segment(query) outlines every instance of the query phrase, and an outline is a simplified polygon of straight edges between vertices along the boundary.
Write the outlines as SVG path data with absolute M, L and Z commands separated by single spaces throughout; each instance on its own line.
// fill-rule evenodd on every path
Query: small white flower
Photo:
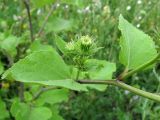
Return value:
M 37 11 L 37 15 L 40 15 L 41 13 L 41 9 L 38 9 Z
M 83 13 L 87 13 L 92 12 L 90 10 L 90 6 L 87 6 L 84 10 L 83 8 Z
M 65 9 L 68 9 L 70 7 L 67 5 L 65 5 Z
M 56 6 L 59 7 L 60 5 L 58 2 Z
M 135 80 L 139 80 L 139 77 L 135 76 L 134 78 Z
M 14 20 L 17 21 L 22 19 L 21 16 L 18 16 L 14 14 L 13 17 Z
M 141 20 L 142 18 L 142 16 L 139 16 L 138 19 Z
M 149 1 L 148 4 L 151 5 L 151 3 L 153 2 Z
M 128 95 L 130 92 L 127 90 L 125 90 L 124 93 L 126 95 Z
M 16 22 L 18 19 L 19 18 L 15 15 L 13 15 L 13 18 Z
M 91 10 L 90 9 L 90 7 L 88 6 L 84 9 L 87 11 Z
M 139 96 L 138 95 L 134 95 L 132 99 L 135 100 L 139 99 Z
M 101 0 L 93 0 L 94 5 L 99 8 L 103 7 L 102 6 Z
M 130 5 L 126 7 L 127 12 L 128 11 L 131 10 L 131 6 Z
M 77 13 L 81 14 L 82 12 L 83 11 L 79 9 L 78 8 Z
M 107 4 L 106 7 L 105 5 L 103 9 L 104 13 L 106 13 L 110 14 L 110 8 Z
M 140 26 L 140 24 L 137 24 L 136 27 L 139 28 Z
M 143 1 L 139 0 L 137 2 L 137 4 L 142 4 L 142 2 Z

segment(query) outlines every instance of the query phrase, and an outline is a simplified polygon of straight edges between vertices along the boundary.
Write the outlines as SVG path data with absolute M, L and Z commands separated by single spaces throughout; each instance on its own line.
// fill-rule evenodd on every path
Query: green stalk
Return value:
M 137 72 L 144 69 L 145 68 L 155 63 L 155 60 L 156 62 L 159 57 L 160 57 L 160 53 L 158 53 L 156 57 L 155 57 L 151 60 L 144 64 L 131 71 L 126 73 L 120 77 L 120 81 L 121 80 L 125 79 Z
M 147 92 L 131 86 L 126 84 L 121 81 L 117 80 L 78 80 L 79 83 L 84 84 L 107 84 L 117 86 L 124 89 L 136 94 L 140 96 L 145 97 L 152 100 L 159 102 L 160 102 L 160 96 L 153 93 Z
M 76 79 L 75 80 L 77 81 L 79 77 L 80 73 L 80 69 L 78 68 L 76 76 Z

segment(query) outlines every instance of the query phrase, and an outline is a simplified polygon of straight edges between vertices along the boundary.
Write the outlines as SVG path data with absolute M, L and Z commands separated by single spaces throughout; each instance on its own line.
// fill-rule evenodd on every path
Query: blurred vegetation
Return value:
M 45 1 L 43 0 L 31 0 L 30 4 L 33 32 L 35 39 L 40 39 L 43 43 L 55 46 L 55 35 L 58 35 L 66 41 L 70 41 L 82 35 L 89 35 L 93 37 L 97 45 L 103 47 L 95 56 L 97 58 L 106 60 L 116 62 L 119 69 L 119 74 L 122 70 L 123 66 L 118 62 L 119 42 L 120 33 L 118 29 L 118 18 L 121 13 L 123 16 L 135 26 L 154 38 L 156 45 L 160 44 L 160 6 L 160 0 L 74 0 L 56 0 L 58 1 L 50 0 Z M 60 106 L 60 114 L 67 120 L 156 120 L 160 119 L 160 105 L 150 100 L 140 97 L 129 92 L 110 85 L 105 92 L 100 92 L 93 90 L 87 93 L 72 92 L 68 101 Z M 27 46 L 30 42 L 28 19 L 25 6 L 21 0 L 0 0 L 0 39 L 11 37 L 11 35 L 22 41 L 17 46 L 17 53 L 21 55 L 21 59 L 25 56 L 23 43 Z M 133 86 L 143 89 L 152 92 L 160 93 L 160 87 L 159 66 L 151 70 L 138 74 L 137 74 L 126 80 L 126 82 Z M 7 87 L 0 90 L 0 95 L 5 101 L 9 107 L 11 102 L 6 100 L 12 96 L 16 96 L 14 92 L 18 89 L 13 85 L 18 83 L 8 83 L 4 81 L 3 82 Z M 8 68 L 12 63 L 18 61 L 17 55 L 11 50 L 13 53 L 8 59 L 1 51 L 0 58 L 4 65 L 4 69 Z M 38 33 L 42 27 L 47 16 L 51 12 L 43 31 L 39 35 Z M 10 57 L 13 58 L 10 62 Z M 29 42 L 22 42 L 27 41 Z

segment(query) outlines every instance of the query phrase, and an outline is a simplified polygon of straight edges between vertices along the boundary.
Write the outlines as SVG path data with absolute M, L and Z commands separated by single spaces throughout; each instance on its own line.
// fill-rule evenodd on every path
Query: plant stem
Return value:
M 29 2 L 31 1 L 27 0 L 23 0 L 24 4 L 26 8 L 29 22 L 30 33 L 30 37 L 32 42 L 34 41 L 33 33 L 33 29 L 31 16 L 30 11 L 30 3 Z
M 30 0 L 23 0 L 23 2 L 26 8 L 28 17 L 29 24 L 30 36 L 31 42 L 35 41 L 34 40 L 33 33 L 32 21 L 30 11 Z M 21 102 L 25 101 L 24 98 L 24 83 L 20 82 L 19 89 L 19 95 Z
M 21 81 L 20 83 L 19 88 L 19 97 L 21 102 L 25 101 L 24 100 L 24 85 Z
M 137 72 L 155 63 L 155 60 L 156 62 L 159 57 L 160 57 L 160 53 L 158 53 L 156 57 L 155 57 L 151 60 L 144 64 L 129 72 L 128 72 L 120 77 L 119 79 L 122 80 L 127 78 Z
M 36 37 L 40 37 L 46 25 L 49 18 L 52 14 L 52 12 L 57 8 L 57 4 L 59 3 L 56 3 L 52 5 L 51 9 L 45 18 L 45 19 Z
M 39 91 L 36 93 L 31 101 L 33 101 L 39 98 L 41 94 L 49 90 L 58 89 L 60 88 L 58 87 L 54 87 L 56 86 L 52 87 L 41 88 L 40 91 Z
M 123 81 L 115 80 L 78 80 L 79 83 L 84 84 L 107 84 L 117 86 L 121 88 L 125 89 L 131 92 L 141 96 L 144 97 L 146 97 L 147 98 L 155 101 L 160 102 L 160 96 L 153 93 L 148 92 L 141 90 L 137 88 L 135 88 L 122 82 Z
M 80 70 L 79 69 L 77 70 L 76 81 L 79 79 Z

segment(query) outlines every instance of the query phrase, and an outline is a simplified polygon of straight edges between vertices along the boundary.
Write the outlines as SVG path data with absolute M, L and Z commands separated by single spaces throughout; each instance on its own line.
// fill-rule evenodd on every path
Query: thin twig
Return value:
M 76 82 L 79 78 L 80 72 L 80 69 L 78 68 L 76 78 Z
M 21 81 L 19 84 L 20 84 L 19 87 L 19 97 L 21 102 L 25 101 L 24 100 L 24 85 Z
M 32 21 L 30 11 L 30 0 L 23 0 L 23 2 L 26 8 L 28 17 L 29 24 L 30 36 L 31 42 L 35 41 L 34 40 L 33 33 Z M 24 100 L 24 83 L 20 82 L 19 89 L 19 96 L 21 101 L 23 102 Z
M 56 3 L 52 5 L 50 10 L 46 17 L 45 18 L 43 23 L 39 31 L 40 32 L 38 32 L 36 37 L 40 37 L 42 32 L 43 32 L 44 29 L 50 16 L 51 16 L 53 11 L 57 8 L 57 4 L 59 3 Z
M 30 33 L 30 37 L 32 42 L 34 41 L 33 33 L 33 29 L 31 16 L 30 9 L 30 1 L 28 0 L 23 0 L 23 2 L 26 8 L 29 22 Z
M 31 101 L 33 101 L 39 98 L 41 94 L 49 90 L 58 89 L 60 88 L 58 87 L 52 86 L 54 87 L 49 87 L 43 88 L 45 87 L 42 88 L 36 93 Z

